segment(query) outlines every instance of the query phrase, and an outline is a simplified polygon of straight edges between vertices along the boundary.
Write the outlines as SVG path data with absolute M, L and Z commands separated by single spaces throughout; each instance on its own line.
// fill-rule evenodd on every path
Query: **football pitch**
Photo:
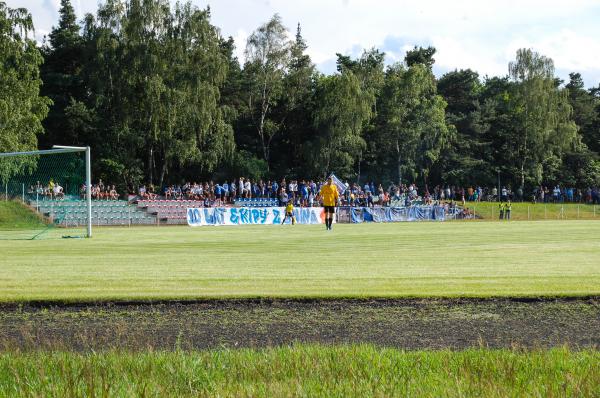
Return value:
M 580 220 L 574 221 L 466 222 L 336 225 L 331 233 L 316 225 L 217 227 L 145 227 L 95 228 L 93 239 L 55 239 L 27 241 L 0 240 L 0 302 L 54 301 L 59 302 L 104 301 L 186 300 L 218 298 L 337 298 L 476 297 L 589 296 L 600 295 L 600 222 Z
M 480 221 L 336 225 L 331 233 L 316 225 L 279 226 L 95 228 L 93 239 L 61 239 L 58 228 L 41 240 L 0 240 L 0 396 L 401 396 L 599 396 L 600 369 L 598 365 L 600 272 L 600 222 L 591 220 L 484 222 Z

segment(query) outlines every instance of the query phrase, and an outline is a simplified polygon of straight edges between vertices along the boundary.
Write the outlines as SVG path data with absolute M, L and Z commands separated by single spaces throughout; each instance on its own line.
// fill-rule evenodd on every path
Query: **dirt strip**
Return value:
M 236 300 L 183 303 L 73 305 L 69 306 L 15 305 L 0 306 L 0 350 L 66 349 L 79 351 L 109 349 L 144 350 L 203 349 L 225 347 L 260 347 L 292 344 L 296 342 L 329 344 L 350 343 L 368 343 L 406 349 L 462 348 L 484 346 L 492 348 L 507 347 L 543 348 L 567 344 L 572 347 L 600 347 L 600 298 L 577 299 L 514 300 L 510 299 L 401 299 L 361 300 Z

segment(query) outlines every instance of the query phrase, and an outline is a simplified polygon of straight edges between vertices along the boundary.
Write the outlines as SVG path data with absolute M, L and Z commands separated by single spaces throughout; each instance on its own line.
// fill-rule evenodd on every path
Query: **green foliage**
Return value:
M 229 172 L 230 175 L 241 176 L 252 179 L 254 181 L 264 178 L 267 174 L 268 170 L 267 164 L 265 160 L 254 156 L 250 153 L 244 150 L 241 150 L 235 153 Z
M 248 108 L 254 125 L 259 137 L 264 159 L 269 166 L 272 140 L 279 130 L 279 124 L 274 119 L 270 119 L 272 113 L 272 109 L 283 96 L 283 82 L 290 60 L 290 52 L 291 44 L 286 35 L 286 29 L 282 24 L 280 16 L 275 14 L 269 21 L 258 28 L 248 39 L 246 50 L 247 63 L 244 70 L 249 81 L 250 89 L 248 93 Z M 301 46 L 295 51 L 302 51 Z
M 490 136 L 491 122 L 494 112 L 494 102 L 485 100 L 482 95 L 484 87 L 480 81 L 477 73 L 469 69 L 449 72 L 442 76 L 437 83 L 438 92 L 447 102 L 446 115 L 447 123 L 452 132 L 448 144 L 442 153 L 439 167 L 434 172 L 440 178 L 453 184 L 466 185 L 471 184 L 475 181 L 480 184 L 493 184 L 494 178 L 492 151 Z
M 49 35 L 49 42 L 45 42 L 41 49 L 44 55 L 44 63 L 41 67 L 40 73 L 43 81 L 42 94 L 48 96 L 53 102 L 48 115 L 44 122 L 45 133 L 40 139 L 40 148 L 48 148 L 55 144 L 80 146 L 90 144 L 89 138 L 94 135 L 89 129 L 92 124 L 90 112 L 84 109 L 83 101 L 88 93 L 81 75 L 81 71 L 85 62 L 84 51 L 84 42 L 80 34 L 80 28 L 76 21 L 75 13 L 70 0 L 61 0 L 61 7 L 59 11 L 59 25 L 54 27 Z M 69 110 L 70 106 L 77 109 Z
M 411 67 L 418 64 L 423 65 L 431 69 L 436 60 L 432 57 L 436 54 L 436 49 L 430 46 L 426 48 L 414 46 L 413 50 L 407 51 L 405 57 L 405 61 L 408 67 Z
M 449 184 L 495 185 L 498 171 L 507 185 L 529 188 L 541 184 L 565 183 L 584 187 L 598 180 L 596 171 L 600 150 L 600 88 L 585 90 L 580 73 L 572 73 L 566 86 L 556 77 L 552 60 L 529 49 L 519 49 L 506 77 L 481 78 L 471 69 L 451 71 L 437 80 L 432 73 L 436 48 L 416 46 L 407 52 L 403 62 L 384 70 L 385 53 L 373 47 L 357 58 L 337 53 L 337 74 L 320 76 L 307 53 L 308 46 L 298 25 L 294 40 L 277 14 L 250 34 L 245 49 L 246 61 L 242 67 L 236 57 L 234 39 L 221 37 L 219 30 L 210 23 L 210 9 L 200 10 L 187 3 L 170 4 L 169 0 L 106 0 L 79 25 L 70 0 L 61 0 L 58 22 L 41 49 L 45 62 L 41 67 L 40 52 L 28 37 L 33 27 L 30 16 L 22 8 L 13 12 L 0 2 L 0 68 L 0 150 L 12 151 L 59 144 L 89 145 L 93 148 L 93 171 L 131 191 L 142 182 L 164 185 L 186 178 L 208 179 L 244 170 L 268 178 L 293 177 L 317 178 L 332 170 L 347 179 L 373 178 L 385 183 L 401 179 L 426 185 Z M 4 175 L 27 165 L 0 163 Z M 266 173 L 255 160 L 260 157 L 266 163 Z M 248 166 L 240 159 L 252 159 Z
M 321 77 L 317 83 L 317 100 L 321 107 L 315 111 L 314 118 L 315 125 L 320 133 L 314 148 L 315 156 L 314 164 L 320 176 L 324 176 L 333 171 L 345 177 L 351 176 L 354 162 L 360 152 L 366 147 L 362 134 L 362 126 L 372 115 L 372 109 L 374 101 L 374 95 L 363 88 L 355 74 L 348 69 L 344 69 L 341 74 Z
M 29 36 L 33 30 L 32 17 L 24 8 L 12 9 L 0 0 L 0 152 L 11 152 L 33 150 L 37 149 L 37 136 L 43 132 L 42 121 L 47 113 L 50 102 L 47 98 L 40 96 L 40 87 L 42 83 L 39 73 L 39 67 L 43 60 L 42 56 L 35 43 Z M 26 160 L 18 161 L 2 159 L 0 163 L 0 181 L 7 181 L 10 176 L 31 167 L 32 163 Z
M 189 3 L 177 4 L 172 11 L 167 0 L 130 1 L 128 8 L 121 1 L 109 1 L 98 10 L 98 20 L 88 19 L 84 33 L 95 46 L 94 61 L 88 65 L 86 71 L 97 94 L 94 107 L 104 121 L 101 129 L 109 141 L 105 150 L 100 143 L 100 158 L 114 158 L 126 168 L 134 167 L 137 159 L 145 159 L 144 165 L 145 177 L 162 185 L 171 168 L 195 164 L 210 172 L 226 157 L 231 155 L 234 147 L 232 129 L 226 120 L 228 111 L 220 106 L 220 88 L 226 80 L 228 66 L 216 28 L 209 23 L 209 10 L 198 10 Z M 109 151 L 116 148 L 118 153 L 107 156 Z
M 425 185 L 431 168 L 439 159 L 441 151 L 447 143 L 451 131 L 447 127 L 445 119 L 445 111 L 446 103 L 442 97 L 436 94 L 435 79 L 430 69 L 420 63 L 407 68 L 402 65 L 396 64 L 388 69 L 381 99 L 380 120 L 380 146 L 383 152 L 396 161 L 397 181 L 401 183 L 404 173 L 413 179 L 422 176 Z
M 509 65 L 510 76 L 517 84 L 513 86 L 512 96 L 510 100 L 510 109 L 516 116 L 512 134 L 508 137 L 509 145 L 514 156 L 511 160 L 512 165 L 519 170 L 521 179 L 520 186 L 524 187 L 526 176 L 532 184 L 540 184 L 544 178 L 544 167 L 551 167 L 549 162 L 554 158 L 560 159 L 563 153 L 578 140 L 576 125 L 571 119 L 572 109 L 567 100 L 568 91 L 556 87 L 554 76 L 554 66 L 552 60 L 527 49 L 519 49 L 517 53 L 517 59 Z

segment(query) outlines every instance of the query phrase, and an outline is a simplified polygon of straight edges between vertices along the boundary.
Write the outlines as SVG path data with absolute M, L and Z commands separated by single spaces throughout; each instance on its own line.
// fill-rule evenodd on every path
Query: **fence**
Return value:
M 537 204 L 529 203 L 513 203 L 511 207 L 510 218 L 512 220 L 569 220 L 586 219 L 591 220 L 596 219 L 600 219 L 600 206 L 589 204 L 549 204 L 541 203 Z M 500 208 L 498 203 L 489 203 L 467 202 L 464 207 L 473 215 L 472 219 L 481 220 L 496 220 L 500 219 Z

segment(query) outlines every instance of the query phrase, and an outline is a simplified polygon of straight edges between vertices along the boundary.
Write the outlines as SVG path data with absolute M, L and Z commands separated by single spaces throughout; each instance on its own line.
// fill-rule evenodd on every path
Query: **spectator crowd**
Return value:
M 391 184 L 387 187 L 370 181 L 363 185 L 345 182 L 345 191 L 340 197 L 340 205 L 345 206 L 367 207 L 382 206 L 408 206 L 413 204 L 460 203 L 488 201 L 515 202 L 530 201 L 534 203 L 577 203 L 600 204 L 600 189 L 596 187 L 578 188 L 557 185 L 553 187 L 543 186 L 536 187 L 527 197 L 520 188 L 513 191 L 510 186 L 492 187 L 439 185 L 430 190 L 426 186 L 423 190 L 415 184 Z M 291 201 L 295 206 L 310 207 L 319 205 L 318 194 L 325 181 L 305 180 L 254 180 L 241 177 L 234 180 L 227 180 L 221 183 L 212 181 L 200 182 L 187 182 L 181 185 L 169 185 L 160 190 L 151 184 L 139 186 L 136 195 L 143 200 L 192 200 L 202 202 L 205 207 L 234 205 L 237 201 L 267 199 L 276 200 L 281 207 Z M 52 179 L 45 186 L 39 182 L 29 188 L 28 193 L 51 199 L 63 199 L 65 195 L 64 188 L 57 182 Z M 116 200 L 125 196 L 118 193 L 114 184 L 106 184 L 100 179 L 96 184 L 92 184 L 91 195 L 94 200 Z M 83 184 L 79 191 L 81 198 L 85 197 L 87 185 Z
M 373 207 L 378 206 L 405 206 L 413 204 L 430 204 L 444 202 L 456 202 L 460 203 L 488 201 L 517 202 L 527 201 L 549 203 L 577 203 L 600 204 L 600 189 L 591 187 L 583 189 L 556 185 L 553 189 L 546 186 L 536 187 L 527 198 L 520 187 L 514 192 L 510 186 L 494 187 L 471 186 L 465 187 L 449 185 L 434 187 L 431 191 L 427 187 L 421 190 L 415 183 L 407 184 L 391 184 L 387 187 L 370 181 L 363 185 L 345 182 L 345 192 L 340 197 L 341 206 Z M 195 182 L 188 182 L 182 185 L 170 185 L 165 187 L 159 195 L 151 184 L 139 186 L 138 196 L 143 199 L 152 199 L 191 200 L 202 201 L 206 207 L 231 205 L 240 200 L 261 199 L 276 199 L 283 207 L 289 200 L 296 206 L 310 207 L 318 205 L 318 194 L 325 181 L 305 180 L 253 180 L 242 177 L 222 183 L 210 181 L 201 183 Z

